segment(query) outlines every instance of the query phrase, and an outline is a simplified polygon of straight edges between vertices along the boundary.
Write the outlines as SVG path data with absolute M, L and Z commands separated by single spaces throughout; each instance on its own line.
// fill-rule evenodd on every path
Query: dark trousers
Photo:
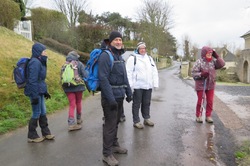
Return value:
M 103 154 L 104 156 L 108 156 L 112 154 L 112 147 L 115 146 L 119 146 L 117 135 L 119 121 L 122 113 L 123 105 L 123 97 L 122 99 L 118 99 L 116 100 L 118 104 L 118 108 L 117 110 L 113 110 L 111 111 L 109 102 L 106 99 L 102 98 L 101 102 L 103 110 L 104 115 L 104 119 L 105 121 L 103 125 Z
M 151 99 L 152 89 L 144 90 L 146 89 L 134 89 L 133 97 L 132 110 L 133 118 L 133 122 L 136 123 L 140 122 L 139 113 L 140 107 L 141 109 L 142 117 L 145 119 L 149 119 L 150 117 L 150 109 Z

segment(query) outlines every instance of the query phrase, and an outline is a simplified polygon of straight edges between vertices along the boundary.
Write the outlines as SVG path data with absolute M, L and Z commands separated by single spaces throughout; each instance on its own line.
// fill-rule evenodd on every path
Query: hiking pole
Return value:
M 200 110 L 200 118 L 202 115 L 203 110 L 205 110 L 205 91 L 206 89 L 207 77 L 204 81 L 204 85 L 203 90 L 202 98 Z

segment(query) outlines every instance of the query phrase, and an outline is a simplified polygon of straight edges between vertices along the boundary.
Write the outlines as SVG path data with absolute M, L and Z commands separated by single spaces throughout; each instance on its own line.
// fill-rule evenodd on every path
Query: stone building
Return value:
M 237 67 L 237 73 L 239 78 L 241 82 L 248 83 L 250 83 L 250 65 L 249 67 L 250 63 L 250 31 L 246 32 L 244 35 L 240 36 L 245 40 L 245 46 L 241 53 Z

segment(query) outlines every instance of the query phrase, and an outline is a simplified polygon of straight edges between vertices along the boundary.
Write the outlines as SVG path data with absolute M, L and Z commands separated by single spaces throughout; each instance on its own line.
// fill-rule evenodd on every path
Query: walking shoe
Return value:
M 196 122 L 199 123 L 203 123 L 202 117 L 196 117 Z
M 126 121 L 126 117 L 125 116 L 120 118 L 120 122 L 122 122 Z
M 209 123 L 213 123 L 213 119 L 210 117 L 206 117 L 206 122 Z
M 143 129 L 144 127 L 139 121 L 137 124 L 136 122 L 133 126 L 139 129 Z
M 77 119 L 77 124 L 82 124 L 83 120 L 82 122 L 82 119 Z
M 103 161 L 105 162 L 110 166 L 117 166 L 119 163 L 112 154 L 108 156 L 107 157 L 103 156 Z
M 49 140 L 53 140 L 55 137 L 55 135 L 50 135 L 52 134 L 44 136 L 45 138 L 45 139 Z
M 28 143 L 39 143 L 45 140 L 45 137 L 39 137 L 34 139 L 28 138 Z
M 154 123 L 148 119 L 145 119 L 144 121 L 144 125 L 150 126 L 154 126 Z
M 127 154 L 127 152 L 128 150 L 119 146 L 113 146 L 112 149 L 113 153 L 123 154 Z
M 73 124 L 75 125 L 69 125 L 68 130 L 71 131 L 78 130 L 82 128 L 82 126 L 77 124 Z

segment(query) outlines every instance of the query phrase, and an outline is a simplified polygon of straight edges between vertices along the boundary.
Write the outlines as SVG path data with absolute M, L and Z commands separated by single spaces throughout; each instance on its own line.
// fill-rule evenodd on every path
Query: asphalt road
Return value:
M 131 108 L 131 103 L 124 103 L 126 121 L 120 124 L 118 134 L 120 145 L 128 149 L 128 154 L 124 155 L 120 155 L 114 154 L 122 166 L 190 166 L 199 165 L 206 166 L 217 165 L 222 166 L 227 165 L 235 165 L 232 152 L 230 149 L 234 140 L 229 130 L 225 128 L 215 112 L 213 116 L 215 122 L 214 125 L 204 123 L 199 125 L 195 121 L 195 107 L 197 98 L 193 87 L 183 80 L 179 78 L 179 64 L 175 64 L 173 67 L 159 71 L 160 81 L 160 88 L 153 92 L 151 107 L 151 120 L 155 122 L 155 127 L 145 127 L 142 131 L 133 127 Z M 102 111 L 100 103 L 100 95 L 97 95 L 89 97 L 83 101 L 83 129 L 73 132 L 68 132 L 67 127 L 67 108 L 49 116 L 49 125 L 51 130 L 56 136 L 55 141 L 46 141 L 37 144 L 27 143 L 27 127 L 22 128 L 2 136 L 0 136 L 0 165 L 7 166 L 27 166 L 31 165 L 40 166 L 105 166 L 102 160 Z

